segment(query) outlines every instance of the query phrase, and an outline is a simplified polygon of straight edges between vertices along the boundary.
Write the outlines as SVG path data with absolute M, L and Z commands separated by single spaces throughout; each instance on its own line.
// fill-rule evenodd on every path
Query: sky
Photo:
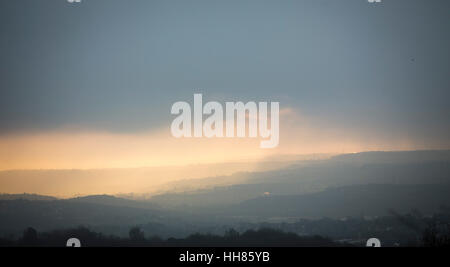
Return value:
M 276 154 L 342 153 L 376 150 L 450 149 L 450 74 L 450 2 L 446 0 L 384 0 L 380 3 L 371 4 L 364 0 L 288 0 L 280 1 L 258 0 L 178 0 L 85 0 L 75 5 L 63 0 L 2 0 L 0 8 L 0 170 L 19 169 L 123 168 L 130 167 L 192 164 L 263 158 Z M 170 124 L 174 118 L 170 113 L 171 105 L 178 101 L 193 102 L 194 93 L 202 93 L 205 101 L 280 101 L 280 147 L 270 150 L 260 150 L 258 139 L 174 139 L 170 133 Z

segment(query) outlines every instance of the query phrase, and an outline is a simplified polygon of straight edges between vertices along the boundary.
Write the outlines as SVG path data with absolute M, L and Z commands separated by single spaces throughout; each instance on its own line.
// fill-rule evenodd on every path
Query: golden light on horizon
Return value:
M 258 140 L 246 139 L 175 139 L 165 132 L 161 131 L 151 133 L 131 134 L 118 134 L 103 132 L 80 132 L 72 133 L 63 131 L 59 132 L 40 133 L 31 135 L 11 136 L 0 138 L 0 170 L 21 169 L 82 169 L 105 168 L 126 168 L 152 166 L 186 165 L 191 164 L 223 162 L 247 159 L 256 159 L 264 156 L 268 152 L 259 148 Z
M 104 131 L 84 130 L 78 128 L 70 127 L 39 132 L 34 132 L 0 136 L 0 170 L 27 169 L 81 169 L 126 168 L 161 166 L 180 166 L 194 164 L 201 164 L 231 162 L 246 160 L 258 161 L 270 156 L 283 155 L 315 154 L 322 153 L 333 154 L 369 151 L 380 151 L 426 149 L 434 148 L 432 144 L 419 145 L 404 137 L 390 138 L 371 136 L 367 131 L 359 132 L 352 129 L 341 129 L 334 127 L 325 128 L 316 123 L 315 119 L 302 116 L 299 112 L 289 108 L 280 110 L 280 145 L 273 149 L 261 149 L 259 145 L 261 138 L 175 138 L 170 135 L 170 125 L 157 130 L 135 133 L 116 133 Z M 440 148 L 438 143 L 435 147 Z
M 4 193 L 36 193 L 66 197 L 77 195 L 92 194 L 147 193 L 155 192 L 171 181 L 228 175 L 238 172 L 264 171 L 283 167 L 287 164 L 268 164 L 268 159 L 274 162 L 283 160 L 282 155 L 335 154 L 382 150 L 411 150 L 433 147 L 428 144 L 422 147 L 406 139 L 396 138 L 388 139 L 374 138 L 367 134 L 345 129 L 336 129 L 320 127 L 313 120 L 301 116 L 292 110 L 283 110 L 280 119 L 280 145 L 274 149 L 260 149 L 260 138 L 173 138 L 168 127 L 148 132 L 134 133 L 116 133 L 68 128 L 49 131 L 0 136 L 0 170 L 44 170 L 39 172 L 33 171 L 19 171 L 14 173 L 0 172 L 0 187 Z M 62 172 L 44 171 L 46 170 L 68 170 Z M 148 169 L 140 167 L 152 167 Z

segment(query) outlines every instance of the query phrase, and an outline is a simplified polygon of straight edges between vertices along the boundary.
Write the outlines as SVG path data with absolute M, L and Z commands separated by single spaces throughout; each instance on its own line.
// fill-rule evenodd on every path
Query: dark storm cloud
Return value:
M 449 142 L 450 56 L 450 2 L 445 0 L 387 0 L 379 4 L 370 4 L 364 0 L 336 1 L 329 0 L 281 1 L 214 1 L 83 0 L 81 4 L 69 4 L 63 0 L 28 1 L 24 0 L 5 0 L 0 3 L 1 40 L 0 45 L 1 94 L 0 101 L 0 132 L 48 129 L 69 124 L 115 131 L 134 131 L 168 124 L 171 118 L 169 113 L 171 104 L 179 100 L 190 101 L 194 92 L 201 92 L 208 98 L 223 100 L 260 100 L 281 101 L 282 105 L 299 109 L 304 115 L 319 118 L 323 123 L 355 130 L 377 131 L 382 135 L 408 133 L 419 138 L 438 138 Z

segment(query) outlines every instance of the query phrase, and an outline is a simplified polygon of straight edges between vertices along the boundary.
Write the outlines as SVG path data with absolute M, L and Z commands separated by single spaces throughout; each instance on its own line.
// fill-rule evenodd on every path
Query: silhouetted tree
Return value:
M 145 240 L 145 236 L 144 232 L 139 228 L 141 227 L 136 226 L 134 227 L 132 227 L 129 232 L 129 238 L 133 241 L 141 241 Z
M 37 232 L 34 228 L 28 227 L 23 233 L 23 235 L 21 241 L 23 245 L 28 246 L 33 246 L 37 245 L 38 241 L 38 237 Z
M 225 239 L 230 240 L 235 240 L 239 239 L 240 234 L 235 229 L 231 228 L 232 229 L 227 230 L 224 235 Z
M 446 224 L 440 226 L 435 223 L 433 223 L 424 231 L 422 240 L 425 247 L 450 247 L 450 225 Z

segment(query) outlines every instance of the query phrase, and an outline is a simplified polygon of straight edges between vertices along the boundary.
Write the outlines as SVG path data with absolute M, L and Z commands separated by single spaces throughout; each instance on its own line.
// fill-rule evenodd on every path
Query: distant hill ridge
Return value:
M 41 195 L 35 194 L 29 194 L 26 193 L 22 194 L 0 194 L 0 200 L 21 200 L 40 201 L 49 201 L 58 200 L 58 198 L 54 197 Z
M 366 163 L 389 163 L 393 164 L 408 163 L 433 162 L 437 161 L 440 162 L 444 161 L 446 162 L 450 161 L 450 150 L 417 150 L 415 151 L 372 151 L 356 153 L 344 154 L 334 156 L 330 159 L 334 160 L 347 161 Z

